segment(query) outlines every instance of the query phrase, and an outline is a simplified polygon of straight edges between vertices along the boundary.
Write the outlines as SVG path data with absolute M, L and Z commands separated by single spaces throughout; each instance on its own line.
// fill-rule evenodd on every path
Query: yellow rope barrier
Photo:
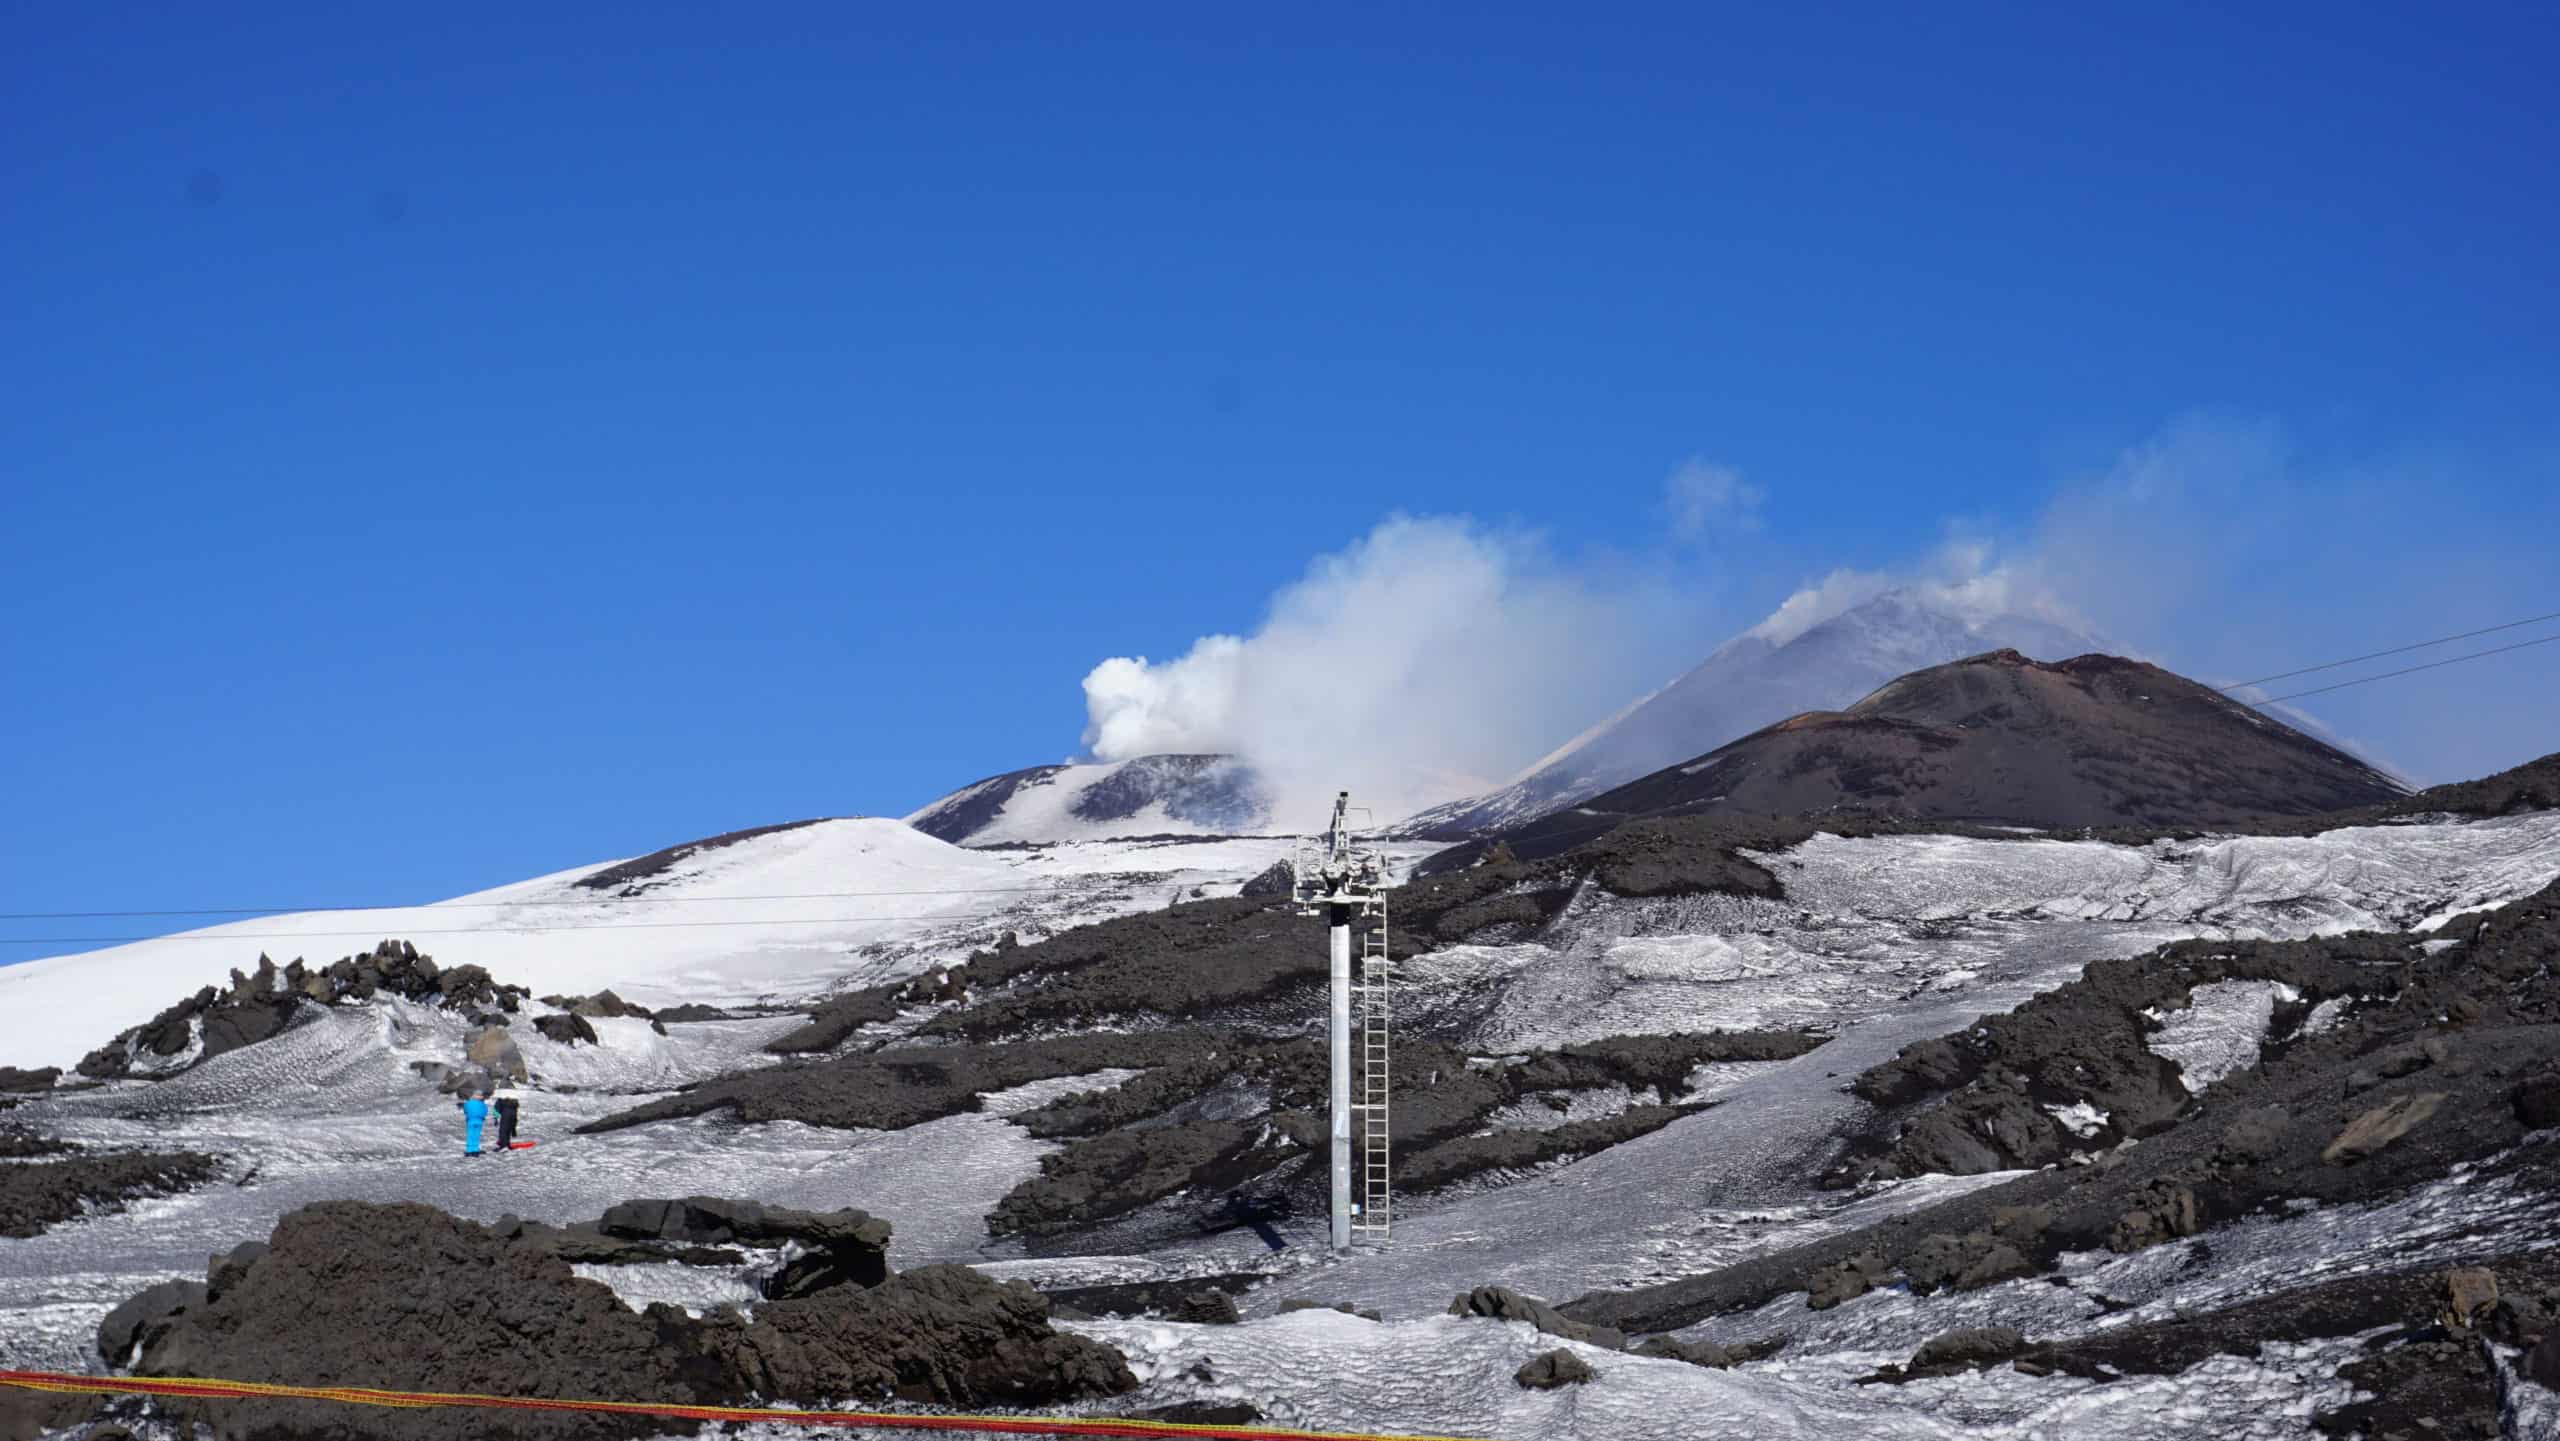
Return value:
M 565 1411 L 707 1421 L 760 1422 L 838 1428 L 871 1427 L 937 1431 L 1066 1436 L 1207 1438 L 1211 1441 L 1484 1441 L 1476 1438 L 1165 1422 L 1130 1418 L 1009 1416 L 847 1411 L 816 1411 L 595 1400 L 577 1400 L 402 1391 L 360 1387 L 312 1387 L 201 1378 L 143 1378 L 0 1370 L 0 1385 L 45 1392 L 88 1394 L 132 1394 L 183 1399 L 307 1400 L 404 1409 L 439 1407 Z

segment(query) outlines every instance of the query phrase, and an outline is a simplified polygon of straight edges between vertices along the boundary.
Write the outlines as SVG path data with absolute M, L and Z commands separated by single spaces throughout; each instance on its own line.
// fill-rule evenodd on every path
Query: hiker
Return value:
M 463 1113 L 465 1122 L 464 1156 L 477 1157 L 481 1151 L 483 1126 L 490 1109 L 489 1103 L 485 1096 L 476 1094 L 467 1096 L 457 1103 Z
M 498 1119 L 498 1131 L 496 1149 L 499 1153 L 509 1153 L 513 1149 L 519 1118 L 520 1098 L 512 1088 L 500 1091 L 494 1102 Z

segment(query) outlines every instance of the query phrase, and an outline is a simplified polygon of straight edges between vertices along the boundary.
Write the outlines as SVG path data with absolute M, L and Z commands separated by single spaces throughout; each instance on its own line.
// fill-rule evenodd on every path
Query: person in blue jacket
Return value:
M 489 1101 L 483 1095 L 470 1095 L 457 1104 L 463 1113 L 465 1122 L 464 1156 L 475 1157 L 480 1154 L 483 1127 L 490 1110 Z

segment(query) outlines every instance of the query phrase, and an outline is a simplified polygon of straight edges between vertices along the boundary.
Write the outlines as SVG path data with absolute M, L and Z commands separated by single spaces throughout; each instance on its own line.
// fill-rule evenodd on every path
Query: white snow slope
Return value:
M 591 865 L 415 908 L 282 914 L 0 968 L 0 1065 L 72 1067 L 83 1055 L 205 985 L 224 985 L 233 969 L 253 969 L 259 954 L 323 965 L 386 938 L 409 939 L 442 965 L 481 964 L 499 981 L 546 994 L 590 994 L 605 987 L 640 1005 L 776 1003 L 915 974 L 1015 930 L 1025 940 L 1128 910 L 1155 908 L 1194 885 L 1232 885 L 1288 853 L 1282 840 L 998 853 L 964 850 L 887 819 L 843 819 L 780 830 L 693 854 L 643 882 L 636 898 L 574 884 L 602 867 Z
M 1789 1332 L 1779 1357 L 1725 1371 L 1579 1348 L 1600 1378 L 1556 1393 L 1523 1392 L 1510 1371 L 1558 1342 L 1526 1327 L 1438 1315 L 1459 1290 L 1500 1283 L 1551 1299 L 1700 1272 L 2002 1180 L 1924 1178 L 1857 1195 L 1817 1191 L 1812 1180 L 1854 1102 L 1840 1078 L 2074 976 L 2086 963 L 2184 936 L 2300 936 L 2357 927 L 2401 928 L 2531 893 L 2560 875 L 2560 814 L 2134 848 L 2088 842 L 1829 837 L 1772 857 L 1786 900 L 1581 898 L 1539 943 L 1442 947 L 1405 967 L 1397 1006 L 1486 1056 L 1626 1031 L 1815 1024 L 1837 1039 L 1799 1060 L 1710 1069 L 1718 1105 L 1587 1159 L 1399 1201 L 1392 1243 L 1330 1259 L 1316 1217 L 1290 1221 L 1283 1253 L 1237 1231 L 1139 1254 L 1044 1256 L 986 1236 L 981 1217 L 1053 1149 L 1005 1118 L 1042 1098 L 1125 1079 L 1125 1073 L 1061 1079 L 987 1097 L 985 1109 L 891 1133 L 704 1117 L 580 1137 L 573 1127 L 720 1070 L 751 1064 L 788 1016 L 670 1027 L 608 1021 L 601 1046 L 566 1048 L 529 1035 L 528 1129 L 544 1143 L 520 1161 L 457 1167 L 452 1107 L 409 1063 L 452 1056 L 461 1019 L 404 1003 L 342 1008 L 164 1083 L 124 1082 L 21 1106 L 9 1119 L 92 1147 L 197 1148 L 225 1157 L 225 1181 L 0 1244 L 0 1365 L 95 1369 L 94 1329 L 109 1307 L 159 1279 L 202 1274 L 206 1253 L 266 1234 L 281 1214 L 319 1199 L 422 1200 L 467 1217 L 574 1221 L 634 1195 L 732 1194 L 803 1207 L 859 1206 L 894 1220 L 893 1265 L 955 1260 L 1050 1286 L 1278 1268 L 1280 1277 L 1243 1295 L 1240 1327 L 1123 1320 L 1069 1323 L 1128 1352 L 1143 1389 L 1088 1408 L 1112 1415 L 1187 1400 L 1250 1399 L 1276 1424 L 1566 1441 L 1691 1437 L 2007 1441 L 2065 1437 L 2315 1441 L 2311 1415 L 2348 1399 L 2335 1370 L 2359 1352 L 2356 1337 L 2214 1359 L 2176 1376 L 2098 1382 L 1997 1370 L 1895 1387 L 1856 1381 L 1949 1327 L 2000 1322 L 2054 1340 L 2233 1303 L 2282 1278 L 2465 1259 L 2560 1239 L 2560 1197 L 2459 1176 L 2371 1207 L 2313 1208 L 2134 1253 L 2066 1257 L 2061 1276 L 1924 1299 L 1894 1285 L 1817 1314 L 1795 1296 L 1693 1329 L 1724 1341 Z M 1229 888 L 1278 855 L 1282 841 L 1072 845 L 993 864 L 1048 885 L 1052 921 Z M 2214 1064 L 2253 1045 L 2254 998 L 2208 991 L 2167 1035 L 2215 1035 Z M 744 1295 L 741 1276 L 615 1274 L 627 1300 L 710 1304 Z M 959 912 L 909 933 L 900 961 L 980 935 L 997 915 Z M 1292 1296 L 1379 1306 L 1383 1326 L 1327 1312 L 1278 1313 Z M 720 980 L 719 962 L 669 962 Z
M 1426 810 L 1398 824 L 1397 834 L 1455 837 L 1520 824 L 1693 757 L 1799 712 L 1845 708 L 1898 676 L 1990 650 L 2011 648 L 2048 662 L 2110 649 L 2095 636 L 2057 620 L 1974 603 L 1963 593 L 1933 586 L 1890 590 L 1796 634 L 1782 623 L 1785 611 L 1720 647 L 1697 668 L 1556 751 L 1499 791 Z

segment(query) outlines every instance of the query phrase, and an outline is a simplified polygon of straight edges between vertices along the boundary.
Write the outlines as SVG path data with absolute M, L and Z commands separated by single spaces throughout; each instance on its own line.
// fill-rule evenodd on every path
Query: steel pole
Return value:
M 1351 945 L 1351 908 L 1343 905 L 1330 906 L 1330 1123 L 1331 1247 L 1339 1253 L 1350 1246 L 1352 1220 Z

